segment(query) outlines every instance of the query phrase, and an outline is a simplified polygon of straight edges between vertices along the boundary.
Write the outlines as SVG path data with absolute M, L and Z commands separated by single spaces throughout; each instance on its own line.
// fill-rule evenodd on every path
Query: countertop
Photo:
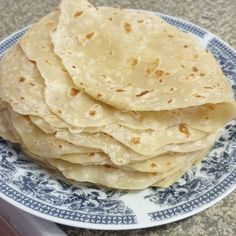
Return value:
M 236 49 L 236 19 L 235 15 L 236 11 L 236 0 L 174 0 L 91 0 L 97 5 L 108 5 L 117 7 L 143 9 L 147 10 L 156 11 L 184 19 L 203 27 L 208 30 L 217 35 Z M 236 191 L 235 191 L 218 203 L 203 212 L 196 215 L 180 221 L 166 225 L 147 229 L 115 232 L 109 231 L 98 231 L 81 229 L 64 226 L 59 226 L 70 236 L 82 235 L 86 236 L 97 235 L 103 236 L 128 235 L 154 236 L 158 235 L 189 235 L 193 236 L 198 235 L 221 236 L 225 235 L 228 236 L 235 235 L 236 231 Z M 4 38 L 10 34 L 38 20 L 38 19 L 54 9 L 60 0 L 0 0 L 0 39 Z

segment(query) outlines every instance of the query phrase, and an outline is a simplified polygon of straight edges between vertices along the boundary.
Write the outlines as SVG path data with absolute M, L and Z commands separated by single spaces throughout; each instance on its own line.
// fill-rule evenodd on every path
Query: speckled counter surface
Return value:
M 236 19 L 235 15 L 236 11 L 236 1 L 234 0 L 147 0 L 92 0 L 97 5 L 108 5 L 118 7 L 142 9 L 156 11 L 185 19 L 205 28 L 218 36 L 235 48 L 236 48 Z M 221 235 L 232 236 L 236 234 L 236 192 L 234 192 L 209 209 L 196 215 L 181 221 L 163 226 L 140 230 L 124 231 L 115 232 L 109 231 L 98 231 L 81 229 L 63 226 L 59 226 L 70 236 L 82 235 L 86 236 L 97 235 L 103 236 L 128 235 L 140 235 L 144 236 L 165 235 L 189 235 L 193 236 L 197 235 L 212 236 Z M 54 9 L 60 0 L 0 0 L 0 39 L 4 38 L 13 32 L 22 28 L 36 21 L 41 17 Z

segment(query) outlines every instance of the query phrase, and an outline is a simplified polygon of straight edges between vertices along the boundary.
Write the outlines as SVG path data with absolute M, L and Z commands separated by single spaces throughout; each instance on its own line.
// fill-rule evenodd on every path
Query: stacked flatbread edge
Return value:
M 155 15 L 106 7 L 95 7 L 84 0 L 63 0 L 57 11 L 51 13 L 33 25 L 17 44 L 7 51 L 0 63 L 0 136 L 14 143 L 19 143 L 25 153 L 37 162 L 60 171 L 65 178 L 80 182 L 87 182 L 119 189 L 143 189 L 150 186 L 167 187 L 175 182 L 195 164 L 201 161 L 217 138 L 222 127 L 236 116 L 236 107 L 231 86 L 212 55 L 200 46 L 194 37 L 175 28 Z

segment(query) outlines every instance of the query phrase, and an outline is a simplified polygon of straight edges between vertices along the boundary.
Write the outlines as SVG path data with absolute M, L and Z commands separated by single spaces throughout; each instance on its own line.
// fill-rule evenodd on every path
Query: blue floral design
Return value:
M 190 171 L 189 171 L 182 177 L 181 181 L 178 182 L 165 189 L 154 188 L 150 190 L 150 194 L 146 195 L 145 198 L 156 204 L 162 205 L 171 206 L 178 204 L 182 202 L 188 201 L 201 195 L 219 182 L 222 178 L 226 176 L 230 173 L 235 169 L 236 157 L 236 122 L 234 121 L 234 123 L 225 127 L 225 131 L 218 141 L 216 142 L 211 151 L 206 158 L 202 162 L 201 166 L 195 167 Z
M 124 217 L 123 224 L 134 224 L 136 221 L 135 217 L 131 209 L 126 206 L 123 201 L 118 198 L 128 192 L 122 191 L 116 191 L 108 189 L 99 188 L 93 185 L 76 187 L 52 176 L 45 170 L 36 165 L 26 158 L 23 153 L 19 152 L 19 148 L 3 140 L 0 140 L 0 166 L 1 180 L 8 180 L 18 191 L 27 196 L 40 200 L 41 204 L 44 203 L 66 209 L 79 212 L 81 214 L 86 214 L 92 218 L 93 215 L 109 216 L 112 220 L 120 216 L 121 222 Z

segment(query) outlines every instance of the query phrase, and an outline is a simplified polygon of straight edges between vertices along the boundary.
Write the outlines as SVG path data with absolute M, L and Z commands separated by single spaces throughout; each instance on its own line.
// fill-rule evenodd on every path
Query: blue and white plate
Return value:
M 225 128 L 221 136 L 201 165 L 195 167 L 181 178 L 178 182 L 166 189 L 154 188 L 149 188 L 143 191 L 118 191 L 103 189 L 94 186 L 84 187 L 86 186 L 75 187 L 53 176 L 45 170 L 28 160 L 20 150 L 8 142 L 0 139 L 0 196 L 17 207 L 30 213 L 48 220 L 67 225 L 85 228 L 98 229 L 110 229 L 114 230 L 143 228 L 165 224 L 185 218 L 197 213 L 211 206 L 223 198 L 236 188 L 236 121 L 232 121 Z M 207 31 L 197 26 L 179 19 L 165 15 L 159 15 L 165 20 L 171 24 L 176 26 L 182 30 L 192 33 L 197 37 L 203 46 L 208 48 L 212 52 L 225 74 L 232 83 L 234 90 L 236 90 L 236 52 L 221 40 Z M 0 44 L 0 53 L 1 55 L 19 39 L 27 29 L 22 29 L 4 40 Z

